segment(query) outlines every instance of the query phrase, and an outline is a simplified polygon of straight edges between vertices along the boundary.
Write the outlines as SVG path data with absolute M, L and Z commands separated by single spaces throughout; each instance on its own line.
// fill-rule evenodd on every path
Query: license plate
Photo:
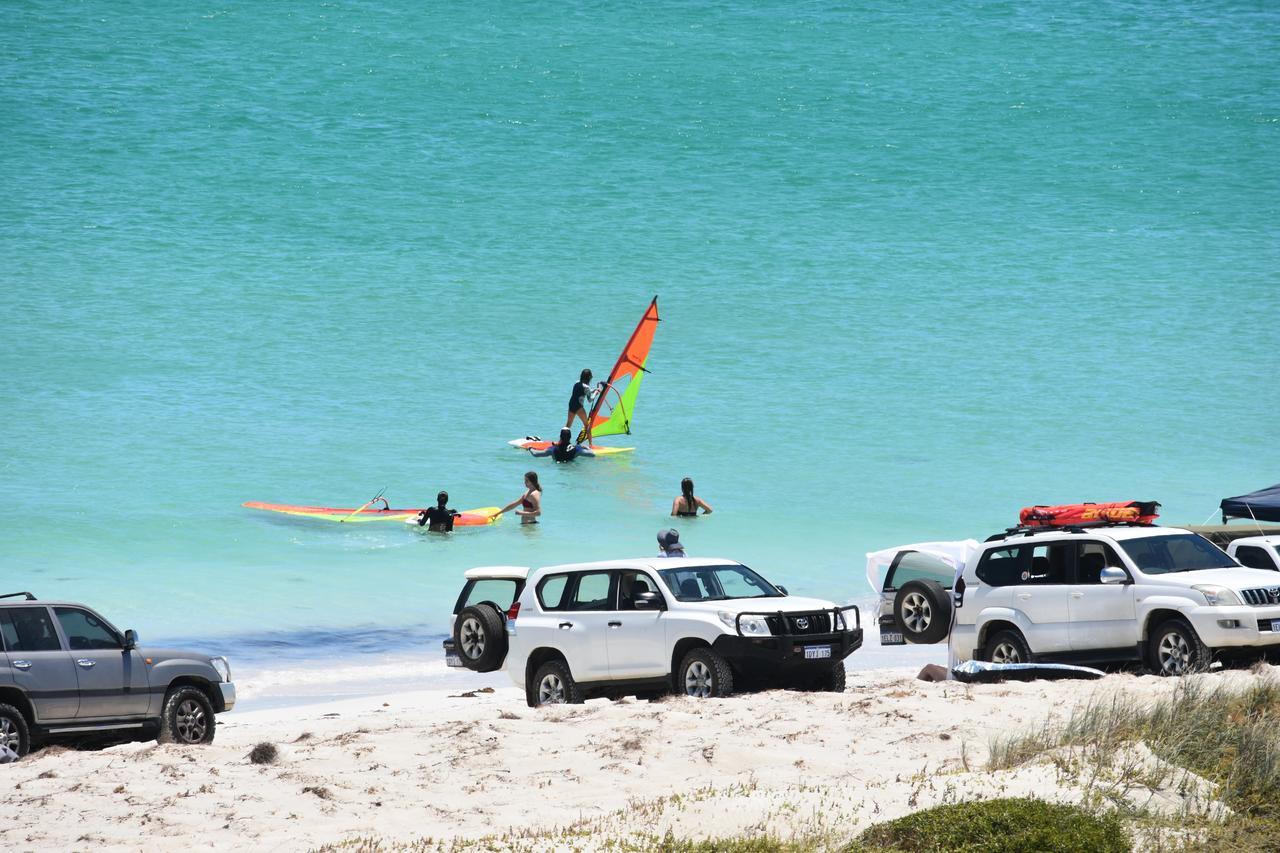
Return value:
M 450 667 L 463 667 L 464 665 L 460 655 L 453 653 L 446 653 L 446 664 Z
M 1280 633 L 1280 620 L 1272 620 L 1271 625 L 1271 631 Z
M 804 659 L 826 659 L 831 657 L 831 646 L 810 646 L 804 648 Z
M 901 632 L 885 632 L 881 631 L 881 645 L 905 645 L 905 640 Z

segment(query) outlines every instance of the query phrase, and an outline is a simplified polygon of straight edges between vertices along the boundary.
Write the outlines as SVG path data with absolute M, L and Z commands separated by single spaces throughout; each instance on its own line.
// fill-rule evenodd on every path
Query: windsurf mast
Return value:
M 597 437 L 630 433 L 635 404 L 642 378 L 648 372 L 645 366 L 659 320 L 656 295 L 628 340 L 590 412 L 593 439 Z M 585 429 L 578 440 L 585 438 Z

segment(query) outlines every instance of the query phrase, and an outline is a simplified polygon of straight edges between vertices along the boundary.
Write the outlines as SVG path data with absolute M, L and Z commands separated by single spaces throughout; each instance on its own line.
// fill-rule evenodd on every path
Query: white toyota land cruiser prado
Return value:
M 447 663 L 483 672 L 504 667 L 514 682 L 525 689 L 529 706 L 580 701 L 597 695 L 654 698 L 674 691 L 696 697 L 730 696 L 736 684 L 844 691 L 844 659 L 861 646 L 863 636 L 857 607 L 792 596 L 740 563 L 725 559 L 657 558 L 555 566 L 532 570 L 522 567 L 489 567 L 470 570 L 454 610 L 451 638 L 444 642 Z

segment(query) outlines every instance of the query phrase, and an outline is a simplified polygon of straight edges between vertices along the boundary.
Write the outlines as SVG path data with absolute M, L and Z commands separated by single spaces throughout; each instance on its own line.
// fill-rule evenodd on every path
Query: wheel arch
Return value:
M 998 617 L 985 622 L 979 630 L 975 649 L 980 653 L 985 649 L 988 642 L 993 635 L 1003 630 L 1011 630 L 1016 632 L 1030 650 L 1030 646 L 1027 642 L 1026 634 L 1016 622 L 1008 618 Z
M 679 640 L 674 644 L 673 648 L 669 674 L 674 689 L 676 674 L 682 660 L 692 649 L 700 647 L 713 648 L 711 643 L 700 637 L 686 637 Z
M 24 692 L 19 688 L 12 686 L 2 686 L 0 690 L 0 704 L 7 704 L 16 708 L 24 717 L 29 728 L 38 725 L 35 716 L 34 707 Z
M 209 701 L 216 713 L 221 713 L 226 710 L 223 703 L 220 691 L 214 689 L 211 682 L 206 679 L 191 675 L 183 675 L 175 678 L 169 682 L 165 692 L 166 702 L 168 697 L 174 690 L 188 686 L 193 687 L 201 691 Z
M 1191 622 L 1181 611 L 1168 607 L 1157 607 L 1148 612 L 1142 627 L 1141 638 L 1144 645 L 1150 642 L 1152 632 L 1163 623 L 1172 619 L 1176 619 L 1186 624 L 1194 631 L 1195 629 Z
M 526 660 L 525 669 L 525 683 L 526 691 L 532 690 L 533 680 L 535 674 L 542 665 L 551 660 L 559 660 L 569 667 L 569 663 L 561 651 L 552 647 L 537 647 L 530 652 Z

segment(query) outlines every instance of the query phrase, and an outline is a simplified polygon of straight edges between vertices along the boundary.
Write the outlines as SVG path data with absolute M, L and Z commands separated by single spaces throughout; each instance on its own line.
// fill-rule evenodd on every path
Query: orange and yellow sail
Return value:
M 636 401 L 643 376 L 647 372 L 645 366 L 659 321 L 656 295 L 636 327 L 614 366 L 590 413 L 593 439 L 604 436 L 630 434 Z M 585 432 L 579 436 L 579 442 L 585 438 Z

